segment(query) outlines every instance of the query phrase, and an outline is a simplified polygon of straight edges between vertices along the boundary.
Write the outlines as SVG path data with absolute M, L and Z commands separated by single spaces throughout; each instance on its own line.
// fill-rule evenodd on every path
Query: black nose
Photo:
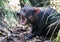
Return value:
M 20 13 L 17 12 L 17 15 L 20 16 Z

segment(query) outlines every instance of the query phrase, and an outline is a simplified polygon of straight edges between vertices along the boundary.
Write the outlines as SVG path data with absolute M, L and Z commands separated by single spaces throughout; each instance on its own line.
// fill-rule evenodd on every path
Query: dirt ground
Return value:
M 10 36 L 6 33 L 2 31 L 0 31 L 0 35 L 1 33 L 0 38 L 0 42 L 50 42 L 52 41 L 45 39 L 47 40 L 43 40 L 46 38 L 42 36 L 39 37 L 37 36 L 29 40 L 25 40 L 25 35 L 30 34 L 31 30 L 31 27 L 27 28 L 25 27 L 21 28 L 23 27 L 15 27 L 14 29 L 10 29 Z M 7 30 L 6 29 L 6 31 L 7 31 Z M 6 36 L 6 34 L 7 34 L 7 35 Z

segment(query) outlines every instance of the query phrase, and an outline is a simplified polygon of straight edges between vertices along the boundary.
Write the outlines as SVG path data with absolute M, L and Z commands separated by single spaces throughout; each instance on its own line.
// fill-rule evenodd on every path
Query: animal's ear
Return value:
M 40 8 L 38 7 L 36 9 L 35 7 L 35 12 L 37 15 L 40 11 Z

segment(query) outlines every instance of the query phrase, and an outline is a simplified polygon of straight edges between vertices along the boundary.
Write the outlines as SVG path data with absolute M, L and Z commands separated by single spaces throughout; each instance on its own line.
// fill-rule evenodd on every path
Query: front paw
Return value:
M 27 35 L 26 35 L 24 39 L 27 40 L 29 40 L 35 37 L 34 34 L 29 34 Z

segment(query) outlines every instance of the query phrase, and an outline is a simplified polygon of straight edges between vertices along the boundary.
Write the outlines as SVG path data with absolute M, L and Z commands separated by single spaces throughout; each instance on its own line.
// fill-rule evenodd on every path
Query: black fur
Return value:
M 39 34 L 44 33 L 46 34 L 47 32 L 45 30 L 49 31 L 47 30 L 49 30 L 49 27 L 48 26 L 53 23 L 54 23 L 58 20 L 59 20 L 60 13 L 59 15 L 58 12 L 54 9 L 50 7 L 42 7 L 38 8 L 40 9 L 40 12 L 39 13 L 35 13 L 35 7 L 23 7 L 19 12 L 20 15 L 24 15 L 28 20 L 30 24 L 31 23 L 32 27 L 32 30 L 31 35 L 27 36 L 27 39 L 29 39 L 37 35 L 41 35 Z M 30 22 L 32 21 L 30 21 L 28 17 L 30 16 L 31 15 L 35 18 L 34 21 Z M 52 33 L 53 31 L 55 27 L 55 25 L 51 30 Z M 37 14 L 37 15 L 36 16 L 36 14 Z M 46 33 L 45 33 L 45 32 L 46 32 Z

